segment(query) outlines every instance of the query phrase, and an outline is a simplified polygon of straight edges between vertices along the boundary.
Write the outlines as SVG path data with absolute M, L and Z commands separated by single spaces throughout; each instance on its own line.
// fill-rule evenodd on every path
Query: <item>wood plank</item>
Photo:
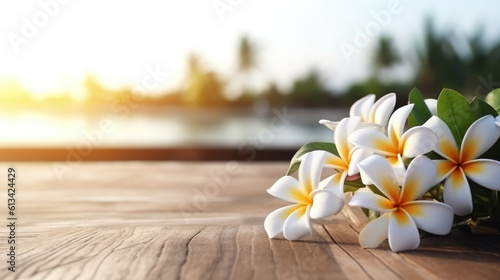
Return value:
M 262 225 L 267 214 L 287 203 L 268 195 L 265 191 L 287 170 L 287 163 L 207 162 L 82 162 L 76 164 L 60 178 L 51 163 L 14 163 L 19 175 L 17 244 L 18 270 L 14 273 L 7 271 L 4 260 L 0 273 L 0 279 L 256 279 L 470 279 L 495 279 L 500 272 L 500 234 L 496 232 L 475 232 L 471 235 L 455 230 L 450 235 L 443 237 L 432 236 L 422 239 L 420 249 L 410 252 L 392 253 L 386 241 L 377 249 L 364 249 L 359 246 L 358 233 L 367 222 L 360 210 L 346 208 L 335 217 L 313 222 L 314 235 L 298 241 L 291 242 L 282 238 L 269 240 Z M 7 242 L 0 242 L 0 252 L 6 252 Z M 0 236 L 6 236 L 6 227 L 1 227 Z M 8 166 L 0 164 L 0 169 Z
M 330 242 L 329 247 L 331 251 L 335 261 L 348 279 L 362 280 L 367 279 L 372 279 L 366 272 L 361 265 L 344 250 L 339 244 L 335 242 L 329 234 L 324 226 L 322 226 L 325 231 L 316 231 L 322 238 L 331 240 L 334 242 Z
M 397 254 L 391 252 L 390 248 L 387 241 L 383 242 L 377 249 L 366 249 L 369 251 L 401 277 L 405 279 L 468 279 L 473 275 L 479 279 L 494 279 L 500 272 L 500 252 L 496 251 L 500 242 L 500 235 L 494 231 L 485 231 L 478 229 L 468 234 L 455 227 L 447 236 L 442 236 L 428 235 L 421 239 L 421 243 L 418 249 L 413 251 L 401 252 Z M 363 225 L 350 226 L 358 232 L 362 229 Z
M 392 251 L 389 246 L 388 241 L 385 241 L 377 247 L 379 248 L 365 249 L 378 259 L 387 267 L 399 277 L 405 279 L 438 279 L 434 273 L 426 268 L 407 261 L 407 260 L 398 254 L 393 252 Z M 366 219 L 363 223 L 351 224 L 350 227 L 354 230 L 354 234 L 356 237 L 359 233 L 367 223 Z M 358 216 L 363 215 L 358 208 L 350 210 Z
M 270 242 L 277 268 L 276 273 L 278 279 L 348 279 L 335 259 L 330 248 L 333 243 L 327 234 L 318 234 L 301 240 L 291 242 L 285 239 L 271 239 Z M 325 230 L 320 226 L 316 226 L 315 230 L 320 232 Z
M 251 261 L 253 273 L 253 279 L 276 279 L 277 277 L 275 272 L 276 266 L 273 253 L 270 244 L 270 240 L 267 236 L 261 225 L 253 225 L 252 228 L 253 232 L 253 236 L 251 240 Z M 232 279 L 239 279 L 250 278 L 248 274 L 247 276 L 241 278 L 237 277 Z M 247 266 L 243 263 L 238 263 L 241 264 L 237 267 Z M 241 276 L 238 275 L 235 272 L 235 276 Z
M 1 279 L 143 279 L 175 279 L 179 276 L 182 265 L 185 261 L 187 246 L 192 237 L 202 230 L 204 226 L 160 227 L 103 226 L 69 229 L 62 229 L 40 236 L 23 246 L 24 252 L 19 255 L 19 269 L 14 273 L 0 271 Z
M 359 246 L 359 244 L 356 232 L 348 224 L 337 223 L 339 224 L 325 224 L 325 228 L 333 239 L 351 258 L 355 259 L 367 274 L 374 279 L 382 279 L 386 280 L 391 279 L 399 279 L 398 275 L 389 267 L 388 267 L 380 260 L 372 254 Z
M 500 274 L 500 254 L 496 251 L 492 251 L 491 248 L 483 243 L 485 235 L 480 233 L 470 234 L 466 234 L 458 229 L 454 229 L 448 236 L 434 236 L 422 239 L 419 249 L 414 251 L 399 253 L 406 259 L 411 262 L 427 269 L 442 279 L 470 279 L 473 275 L 475 279 L 497 279 Z M 492 244 L 500 244 L 500 236 L 497 234 L 487 236 Z
M 330 250 L 335 244 L 320 225 L 315 228 L 322 233 L 309 239 L 293 242 L 282 239 L 269 240 L 262 227 L 252 226 L 204 226 L 188 225 L 174 228 L 157 226 L 140 227 L 116 226 L 107 226 L 61 229 L 39 236 L 24 246 L 26 251 L 18 256 L 23 263 L 22 268 L 14 274 L 5 272 L 1 273 L 2 279 L 96 279 L 179 279 L 238 279 L 254 277 L 260 279 L 328 279 L 354 279 L 346 276 Z M 242 239 L 242 235 L 250 238 Z
M 236 236 L 236 254 L 233 266 L 231 269 L 230 279 L 236 279 L 253 278 L 255 274 L 255 271 L 260 267 L 255 265 L 255 258 L 253 257 L 259 257 L 258 260 L 267 259 L 267 262 L 261 264 L 261 268 L 263 271 L 267 270 L 270 258 L 270 254 L 266 254 L 266 252 L 260 252 L 262 256 L 260 254 L 256 256 L 253 250 L 254 244 L 256 240 L 256 232 L 254 226 L 248 225 L 250 226 L 239 226 Z M 262 271 L 260 279 L 262 279 L 264 275 L 267 276 L 266 274 L 270 274 L 274 271 L 271 268 L 267 273 Z M 260 239 L 263 240 L 262 236 Z

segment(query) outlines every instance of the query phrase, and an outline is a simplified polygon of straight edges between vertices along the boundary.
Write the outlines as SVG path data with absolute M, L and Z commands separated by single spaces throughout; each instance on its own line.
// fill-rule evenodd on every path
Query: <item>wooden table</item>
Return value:
M 257 279 L 498 279 L 500 275 L 500 235 L 496 232 L 481 231 L 471 234 L 455 229 L 450 235 L 443 237 L 432 236 L 422 239 L 420 248 L 412 252 L 392 253 L 386 242 L 377 249 L 362 249 L 358 243 L 358 232 L 366 222 L 360 214 L 352 209 L 345 209 L 335 218 L 324 220 L 314 224 L 315 235 L 300 241 L 290 242 L 283 239 L 268 239 L 263 227 L 263 221 L 268 213 L 286 203 L 267 194 L 265 190 L 286 171 L 287 163 L 197 162 L 91 162 L 75 163 L 59 178 L 52 162 L 37 163 L 14 163 L 17 173 L 16 273 L 7 270 L 7 226 L 0 233 L 2 254 L 0 279 Z M 1 201 L 4 223 L 7 218 L 7 164 L 3 163 L 5 186 Z

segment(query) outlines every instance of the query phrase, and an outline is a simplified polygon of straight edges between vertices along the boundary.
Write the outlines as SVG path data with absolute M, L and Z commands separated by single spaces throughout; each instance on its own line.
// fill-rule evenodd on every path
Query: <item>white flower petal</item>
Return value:
M 403 160 L 401 155 L 399 154 L 398 153 L 397 157 L 391 157 L 387 158 L 388 161 L 392 167 L 397 179 L 398 185 L 401 186 L 403 185 L 406 174 L 406 168 Z
M 289 176 L 284 176 L 276 181 L 267 191 L 270 194 L 276 197 L 281 199 L 292 203 L 303 204 L 308 204 L 310 200 L 309 198 L 309 194 L 304 191 L 301 185 L 298 180 L 293 177 Z
M 362 118 L 360 117 L 350 117 L 348 121 L 347 130 L 348 134 L 344 139 L 347 143 L 348 141 L 348 136 L 353 132 L 359 129 L 361 124 L 362 124 Z M 375 124 L 370 127 L 377 127 L 377 125 Z
M 399 150 L 403 152 L 403 158 L 413 158 L 419 155 L 425 154 L 435 149 L 437 146 L 439 139 L 436 134 L 433 133 L 431 129 L 421 126 L 411 128 L 403 134 L 399 143 Z
M 459 151 L 455 140 L 450 130 L 446 124 L 442 120 L 436 116 L 432 116 L 423 126 L 430 129 L 438 136 L 439 140 L 438 144 L 435 150 L 436 152 L 450 161 L 459 162 Z
M 381 125 L 374 123 L 361 122 L 359 125 L 359 129 L 367 129 L 365 128 L 374 129 L 382 132 L 384 129 Z
M 331 192 L 326 190 L 315 190 L 311 193 L 313 202 L 310 212 L 310 217 L 313 219 L 317 219 L 326 217 L 331 215 L 336 214 L 342 210 L 344 203 L 340 198 Z
M 388 127 L 388 136 L 392 144 L 397 147 L 400 139 L 404 132 L 405 125 L 408 117 L 412 110 L 415 104 L 408 104 L 396 110 L 392 115 L 389 120 Z
M 434 201 L 415 201 L 407 203 L 403 207 L 410 215 L 414 221 L 417 227 L 425 231 L 433 234 L 444 235 L 449 233 L 451 229 L 453 224 L 454 212 L 452 208 L 446 204 Z
M 309 214 L 311 206 L 304 206 L 297 209 L 291 214 L 288 217 L 284 223 L 283 232 L 286 239 L 291 240 L 297 240 L 306 236 L 312 234 L 309 218 Z
M 327 190 L 331 192 L 336 196 L 340 198 L 343 202 L 344 192 L 344 186 L 345 178 L 347 177 L 347 173 L 348 172 L 345 171 L 338 173 L 325 179 L 320 183 L 321 189 L 323 189 Z
M 363 174 L 360 169 L 360 175 L 362 183 L 366 186 L 367 185 L 373 185 L 373 181 L 372 183 L 369 178 L 367 176 L 363 176 Z
M 387 136 L 377 130 L 371 129 L 360 129 L 353 132 L 349 137 L 349 141 L 354 144 L 362 148 L 368 149 L 378 154 L 390 156 L 396 156 L 399 152 L 396 145 L 395 147 Z
M 301 161 L 298 171 L 299 180 L 306 193 L 309 194 L 312 190 L 316 189 L 319 183 L 325 157 L 327 152 L 318 150 L 305 154 Z
M 374 184 L 377 188 L 393 202 L 397 202 L 400 195 L 400 191 L 398 181 L 395 173 L 388 161 L 384 158 L 377 155 L 373 155 L 361 162 L 358 166 L 360 170 L 361 176 L 364 180 L 368 180 Z
M 358 128 L 362 118 L 356 117 L 352 117 L 350 118 L 345 118 L 341 120 L 337 127 L 335 131 L 334 137 L 334 141 L 338 152 L 340 156 L 344 161 L 348 161 L 351 149 L 351 145 L 348 140 L 349 135 Z
M 373 155 L 373 152 L 367 149 L 360 148 L 356 148 L 351 151 L 350 161 L 348 171 L 348 176 L 352 176 L 358 173 L 359 173 L 359 169 L 357 165 L 359 163 L 370 156 Z
M 321 124 L 325 125 L 325 126 L 333 131 L 335 131 L 336 128 L 339 122 L 337 121 L 332 121 L 324 119 L 322 119 L 318 122 Z
M 370 109 L 374 103 L 375 99 L 376 98 L 374 94 L 370 94 L 358 100 L 351 106 L 350 111 L 350 117 L 352 117 L 357 116 L 362 117 L 363 122 L 368 122 L 368 117 Z
M 478 184 L 489 189 L 500 191 L 500 162 L 494 160 L 488 159 L 476 159 L 478 160 L 473 160 L 466 163 L 462 167 L 466 176 Z
M 427 99 L 424 100 L 424 101 L 432 115 L 437 116 L 437 99 L 429 98 Z
M 388 233 L 390 216 L 389 212 L 372 221 L 363 228 L 359 235 L 359 239 L 360 245 L 364 248 L 374 248 L 378 246 L 382 242 L 388 238 Z
M 463 162 L 470 160 L 475 159 L 480 156 L 493 146 L 498 139 L 500 135 L 500 131 L 495 124 L 495 120 L 490 114 L 479 119 L 472 124 L 469 128 L 465 134 L 462 142 L 461 153 L 461 158 Z
M 394 109 L 396 101 L 396 93 L 388 93 L 376 101 L 373 105 L 370 110 L 369 117 L 369 121 L 378 124 L 383 127 L 386 127 L 388 121 L 391 114 Z
M 349 203 L 350 206 L 355 206 L 370 209 L 376 211 L 385 213 L 387 212 L 391 212 L 395 210 L 394 205 L 390 200 L 380 195 L 376 194 L 372 192 L 361 192 L 357 191 L 354 195 Z
M 324 159 L 324 167 L 328 167 L 333 168 L 338 171 L 339 170 L 344 170 L 348 168 L 348 166 L 346 162 L 342 159 L 336 155 L 330 153 L 326 153 L 326 155 Z
M 280 208 L 270 213 L 266 218 L 264 222 L 264 227 L 269 237 L 269 238 L 273 238 L 283 232 L 283 227 L 285 222 L 289 215 L 299 208 L 304 206 L 294 204 L 296 205 L 291 205 Z
M 390 213 L 389 228 L 388 234 L 389 244 L 392 250 L 396 252 L 415 249 L 419 246 L 420 238 L 417 227 L 412 219 L 407 212 L 400 208 L 397 211 Z
M 398 202 L 403 203 L 415 200 L 429 190 L 434 184 L 436 180 L 436 174 L 437 172 L 435 164 L 430 159 L 425 156 L 419 156 L 412 160 L 408 167 L 404 181 L 401 191 L 401 196 Z
M 467 180 L 461 168 L 456 168 L 450 175 L 446 180 L 444 185 L 443 194 L 443 201 L 454 209 L 456 215 L 465 215 L 471 213 L 473 209 L 473 205 L 471 191 Z
M 433 160 L 436 166 L 437 170 L 435 185 L 441 182 L 446 178 L 454 171 L 457 166 L 456 163 L 454 163 L 448 160 L 444 159 L 445 160 Z

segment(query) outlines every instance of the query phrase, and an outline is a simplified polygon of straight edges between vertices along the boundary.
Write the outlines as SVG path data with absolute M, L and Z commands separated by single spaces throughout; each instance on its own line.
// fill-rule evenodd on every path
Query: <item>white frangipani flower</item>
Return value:
M 432 115 L 437 116 L 437 99 L 429 98 L 427 99 L 424 100 L 424 101 Z
M 328 186 L 331 182 L 331 177 L 320 182 L 320 178 L 326 152 L 322 151 L 314 151 L 304 155 L 298 170 L 298 180 L 290 176 L 285 176 L 279 179 L 268 191 L 269 194 L 295 204 L 280 208 L 274 211 L 267 216 L 264 223 L 265 230 L 270 238 L 274 238 L 281 233 L 289 240 L 296 240 L 311 234 L 310 219 L 314 219 L 323 218 L 339 212 L 342 208 L 344 203 L 339 197 L 329 190 Z
M 338 124 L 334 132 L 334 140 L 339 156 L 329 153 L 326 154 L 325 159 L 325 166 L 328 167 L 334 168 L 338 173 L 332 176 L 332 181 L 329 187 L 339 197 L 343 198 L 344 188 L 344 183 L 347 176 L 352 176 L 358 174 L 359 170 L 357 164 L 369 156 L 374 154 L 368 150 L 356 147 L 348 141 L 348 136 L 361 127 L 361 117 L 351 117 L 342 119 Z
M 459 149 L 450 129 L 440 118 L 434 116 L 429 119 L 424 125 L 438 134 L 439 138 L 439 143 L 434 150 L 445 159 L 441 160 L 433 160 L 437 167 L 437 179 L 436 184 L 446 179 L 444 184 L 443 195 L 444 202 L 452 207 L 457 215 L 465 215 L 471 213 L 473 209 L 473 204 L 471 191 L 467 179 L 468 178 L 480 185 L 493 190 L 500 191 L 500 162 L 489 159 L 477 159 L 493 146 L 500 136 L 500 131 L 495 123 L 495 119 L 490 114 L 477 120 L 470 126 L 465 134 Z
M 359 237 L 360 245 L 365 248 L 374 248 L 387 239 L 392 250 L 396 252 L 415 249 L 419 246 L 420 238 L 418 228 L 434 234 L 444 235 L 450 232 L 452 226 L 454 213 L 452 208 L 446 204 L 435 201 L 423 200 L 416 200 L 433 186 L 436 173 L 436 167 L 431 160 L 424 156 L 417 156 L 407 167 L 401 189 L 393 169 L 386 159 L 378 155 L 373 155 L 359 164 L 361 175 L 371 181 L 384 195 L 383 196 L 370 192 L 356 192 L 349 205 L 370 209 L 381 213 L 380 217 L 370 222 L 360 233 Z
M 433 150 L 437 145 L 438 139 L 437 135 L 433 133 L 431 129 L 421 126 L 413 127 L 404 132 L 406 121 L 415 104 L 409 104 L 396 110 L 390 118 L 388 124 L 387 135 L 375 129 L 366 128 L 357 130 L 350 135 L 349 140 L 354 144 L 362 148 L 368 149 L 377 154 L 386 156 L 391 165 L 399 170 L 399 175 L 404 168 L 403 160 L 427 153 Z
M 361 117 L 362 125 L 370 124 L 373 126 L 379 127 L 380 129 L 384 129 L 391 114 L 394 109 L 396 101 L 396 93 L 388 93 L 375 102 L 375 95 L 373 94 L 368 95 L 358 100 L 351 106 L 349 116 L 352 117 Z M 335 130 L 339 122 L 322 119 L 318 122 L 324 125 L 331 129 L 331 130 Z

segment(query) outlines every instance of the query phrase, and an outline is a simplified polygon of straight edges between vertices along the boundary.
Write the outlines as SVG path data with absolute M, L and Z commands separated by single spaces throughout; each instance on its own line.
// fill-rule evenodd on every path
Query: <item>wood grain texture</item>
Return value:
M 18 196 L 17 261 L 15 273 L 7 271 L 5 260 L 1 259 L 0 279 L 238 279 L 492 279 L 500 276 L 500 238 L 497 232 L 476 232 L 468 234 L 456 229 L 446 237 L 430 236 L 422 239 L 420 249 L 410 252 L 392 253 L 386 241 L 377 249 L 364 249 L 359 246 L 358 234 L 366 222 L 361 212 L 355 209 L 346 208 L 334 218 L 323 219 L 313 224 L 314 235 L 293 243 L 283 239 L 268 239 L 263 227 L 263 221 L 268 212 L 287 204 L 268 195 L 265 190 L 286 171 L 287 163 L 163 162 L 95 162 L 77 164 L 61 177 L 57 176 L 52 163 L 26 163 L 12 164 L 18 171 Z M 0 248 L 3 256 L 7 253 L 6 226 L 0 229 Z M 6 205 L 6 194 L 0 204 Z M 2 213 L 5 222 L 7 212 Z

